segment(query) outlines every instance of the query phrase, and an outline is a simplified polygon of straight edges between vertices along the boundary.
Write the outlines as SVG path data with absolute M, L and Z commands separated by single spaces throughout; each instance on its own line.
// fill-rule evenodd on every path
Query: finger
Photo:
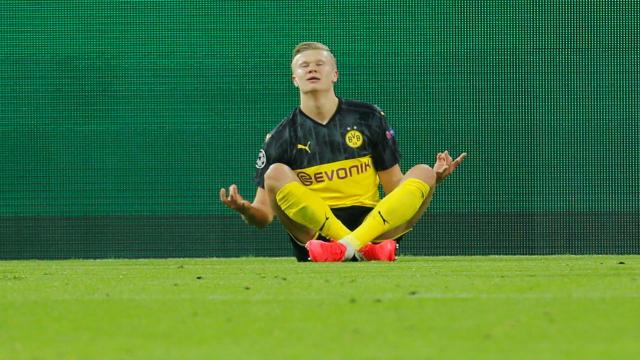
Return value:
M 234 184 L 233 183 L 230 187 L 229 191 L 230 195 L 229 196 L 230 200 L 235 201 L 233 202 L 237 201 L 238 195 L 238 190 L 236 185 Z
M 445 151 L 444 156 L 447 163 L 451 163 L 453 160 L 452 158 L 448 152 L 449 151 Z
M 232 206 L 231 201 L 227 198 L 227 194 L 225 189 L 224 188 L 220 190 L 220 199 L 227 207 L 232 208 Z
M 451 165 L 451 171 L 452 171 L 459 166 L 466 156 L 466 153 L 463 153 L 457 158 L 456 159 Z
M 466 158 L 467 154 L 468 153 L 463 153 L 459 156 L 458 157 L 454 162 L 458 164 L 460 163 Z

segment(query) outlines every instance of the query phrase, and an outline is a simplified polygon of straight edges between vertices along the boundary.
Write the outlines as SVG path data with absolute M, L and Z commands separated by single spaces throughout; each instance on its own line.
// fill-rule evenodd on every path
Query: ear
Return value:
M 293 83 L 295 87 L 298 87 L 299 85 L 295 76 L 296 75 L 292 75 L 292 77 L 291 78 Z
M 335 83 L 337 82 L 339 75 L 338 70 L 335 70 L 332 76 L 332 82 Z

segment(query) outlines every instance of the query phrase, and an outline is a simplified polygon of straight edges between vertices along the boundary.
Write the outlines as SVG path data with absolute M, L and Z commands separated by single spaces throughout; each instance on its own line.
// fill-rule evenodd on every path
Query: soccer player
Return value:
M 257 159 L 255 180 L 257 191 L 253 202 L 245 201 L 235 185 L 220 189 L 220 201 L 230 208 L 240 213 L 245 222 L 260 228 L 267 226 L 276 215 L 288 232 L 298 261 L 315 261 L 320 262 L 358 260 L 394 261 L 396 257 L 396 240 L 411 229 L 429 205 L 437 185 L 454 171 L 465 158 L 466 152 L 453 161 L 447 150 L 438 154 L 433 168 L 423 164 L 412 167 L 406 174 L 402 173 L 399 164 L 400 157 L 393 130 L 388 126 L 385 115 L 378 107 L 366 103 L 338 98 L 333 90 L 338 78 L 336 59 L 327 46 L 314 42 L 303 42 L 294 48 L 292 62 L 292 82 L 299 89 L 300 105 L 273 130 L 267 136 Z M 380 182 L 386 195 L 380 200 L 378 188 Z

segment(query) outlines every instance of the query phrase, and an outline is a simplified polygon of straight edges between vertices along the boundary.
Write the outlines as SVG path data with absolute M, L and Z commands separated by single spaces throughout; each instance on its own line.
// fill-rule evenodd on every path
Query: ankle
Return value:
M 348 236 L 338 241 L 341 244 L 346 248 L 345 254 L 343 260 L 344 261 L 346 261 L 351 260 L 356 253 L 356 249 L 353 246 L 348 240 Z

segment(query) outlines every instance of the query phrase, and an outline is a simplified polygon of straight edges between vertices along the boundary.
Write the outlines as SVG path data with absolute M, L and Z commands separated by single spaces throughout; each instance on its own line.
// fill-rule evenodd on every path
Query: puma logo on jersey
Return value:
M 305 150 L 309 153 L 311 152 L 310 149 L 310 141 L 309 141 L 306 146 L 301 144 L 297 144 L 297 149 L 301 149 Z

